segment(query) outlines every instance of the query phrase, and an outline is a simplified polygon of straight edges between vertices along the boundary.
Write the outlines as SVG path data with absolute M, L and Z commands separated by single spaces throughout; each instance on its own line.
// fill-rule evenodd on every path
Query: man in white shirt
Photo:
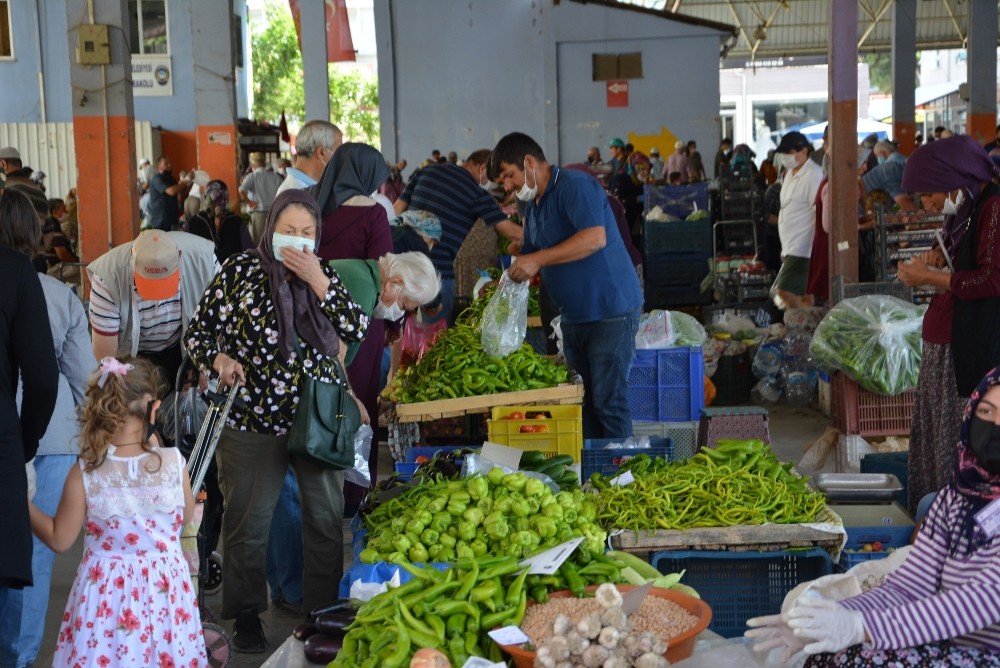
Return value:
M 815 228 L 815 201 L 822 177 L 822 168 L 809 158 L 813 146 L 802 133 L 793 131 L 784 135 L 776 150 L 785 169 L 780 196 L 781 207 L 778 218 L 778 230 L 781 243 L 782 265 L 771 291 L 775 302 L 780 308 L 797 308 L 811 305 L 811 298 L 807 296 L 809 265 Z
M 295 139 L 296 157 L 294 166 L 286 168 L 286 175 L 277 192 L 280 193 L 288 189 L 304 189 L 317 183 L 333 154 L 342 143 L 343 137 L 341 130 L 335 124 L 322 120 L 312 120 L 304 124 Z
M 253 171 L 245 177 L 239 187 L 240 198 L 247 203 L 251 210 L 249 230 L 254 244 L 258 243 L 263 235 L 270 207 L 283 180 L 281 176 L 265 167 L 264 155 L 258 152 L 254 152 L 249 155 L 249 161 Z

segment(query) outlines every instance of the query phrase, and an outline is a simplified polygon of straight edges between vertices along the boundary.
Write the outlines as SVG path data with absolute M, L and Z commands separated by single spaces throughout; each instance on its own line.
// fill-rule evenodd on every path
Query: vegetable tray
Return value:
M 395 403 L 395 412 L 398 422 L 418 422 L 465 415 L 471 413 L 489 413 L 495 406 L 524 405 L 537 403 L 552 404 L 581 404 L 584 392 L 583 385 L 562 384 L 555 387 L 532 390 L 518 391 L 405 404 Z
M 612 548 L 630 552 L 645 552 L 665 550 L 698 550 L 743 552 L 780 550 L 790 548 L 821 547 L 834 554 L 839 553 L 847 534 L 841 526 L 838 530 L 824 531 L 812 525 L 802 524 L 765 524 L 761 525 L 737 525 L 726 527 L 707 527 L 684 530 L 658 530 L 654 532 L 612 531 L 609 538 Z M 839 517 L 826 506 L 819 514 L 815 523 L 842 524 Z

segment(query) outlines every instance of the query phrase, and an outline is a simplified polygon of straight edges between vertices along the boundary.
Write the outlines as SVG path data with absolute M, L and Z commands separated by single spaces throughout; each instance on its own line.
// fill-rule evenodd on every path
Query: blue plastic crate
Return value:
M 644 270 L 644 275 L 647 286 L 654 288 L 678 286 L 698 287 L 710 271 L 707 254 L 697 253 L 664 253 L 647 254 Z
M 397 474 L 400 474 L 400 478 L 409 479 L 414 474 L 419 466 L 419 464 L 415 462 L 396 462 L 394 466 Z
M 595 472 L 605 476 L 612 476 L 620 470 L 621 464 L 635 456 L 645 454 L 652 458 L 660 457 L 672 462 L 674 458 L 674 450 L 670 438 L 650 438 L 650 448 L 605 448 L 608 444 L 621 441 L 623 439 L 586 439 L 583 446 L 581 468 L 581 480 L 586 482 Z
M 890 554 L 887 548 L 899 548 L 909 544 L 914 528 L 914 523 L 901 505 L 894 503 L 865 505 L 855 504 L 830 505 L 830 510 L 842 518 L 847 535 L 847 540 L 837 566 L 845 570 L 863 561 L 885 558 Z M 880 542 L 883 548 L 881 551 L 863 552 L 864 545 Z
M 648 214 L 654 207 L 659 206 L 665 212 L 677 218 L 683 219 L 694 212 L 696 203 L 698 209 L 708 211 L 709 207 L 708 182 L 700 182 L 695 184 L 685 185 L 665 185 L 659 186 L 646 184 L 644 188 L 644 212 Z M 706 226 L 710 224 L 707 219 L 702 221 Z
M 701 347 L 680 347 L 664 349 L 636 350 L 634 360 L 628 376 L 628 398 L 633 420 L 660 422 L 671 421 L 687 422 L 700 419 L 700 412 L 704 405 L 704 381 L 703 352 Z
M 806 550 L 785 550 L 769 552 L 693 551 L 665 551 L 652 554 L 651 564 L 663 574 L 686 571 L 681 582 L 694 588 L 712 610 L 712 619 L 709 629 L 726 638 L 742 636 L 746 629 L 745 621 L 753 617 L 780 613 L 785 594 L 801 583 L 832 573 L 832 561 L 829 554 L 820 547 Z
M 688 252 L 701 254 L 707 257 L 712 254 L 712 228 L 711 221 L 707 219 L 692 221 L 678 221 L 668 222 L 646 221 L 644 227 L 643 250 L 647 257 L 660 253 L 679 253 Z

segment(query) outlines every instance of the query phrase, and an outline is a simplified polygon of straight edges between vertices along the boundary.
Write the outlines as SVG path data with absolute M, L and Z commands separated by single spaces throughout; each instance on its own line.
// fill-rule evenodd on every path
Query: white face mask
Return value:
M 538 192 L 536 175 L 534 170 L 532 170 L 532 180 L 535 181 L 535 186 L 531 187 L 527 186 L 527 169 L 525 166 L 525 182 L 516 194 L 517 199 L 523 202 L 529 202 L 534 200 L 537 196 Z
M 781 162 L 785 169 L 791 170 L 798 166 L 798 162 L 796 157 L 794 155 L 786 153 L 780 154 L 781 158 Z
M 388 286 L 395 286 L 396 290 L 396 297 L 391 305 L 387 306 L 381 301 L 381 294 L 373 310 L 372 317 L 376 319 L 382 319 L 394 322 L 399 320 L 405 316 L 405 310 L 398 305 L 399 295 L 403 288 L 397 284 L 391 283 L 383 288 L 383 295 L 388 291 Z
M 303 250 L 310 249 L 315 245 L 313 240 L 293 235 L 274 233 L 272 237 L 272 250 L 275 257 L 278 261 L 283 261 L 281 250 L 286 247 L 295 247 Z
M 961 206 L 964 201 L 964 190 L 959 188 L 957 197 L 954 201 L 950 198 L 950 192 L 946 197 L 942 207 L 942 212 L 947 215 L 957 215 L 959 207 Z

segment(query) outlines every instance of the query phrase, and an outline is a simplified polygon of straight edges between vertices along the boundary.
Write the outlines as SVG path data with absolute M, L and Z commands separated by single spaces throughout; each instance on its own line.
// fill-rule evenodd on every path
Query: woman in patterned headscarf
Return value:
M 1000 337 L 996 336 L 1000 323 L 1000 186 L 996 183 L 997 170 L 982 147 L 969 136 L 954 136 L 920 147 L 906 161 L 901 189 L 919 196 L 925 210 L 946 213 L 942 229 L 944 249 L 953 263 L 954 272 L 949 272 L 941 247 L 897 265 L 898 277 L 908 285 L 932 285 L 940 290 L 932 299 L 923 320 L 923 349 L 910 444 L 908 497 L 911 514 L 922 497 L 945 486 L 954 467 L 954 449 L 941 446 L 955 441 L 965 398 L 988 369 L 1000 364 Z
M 904 562 L 884 580 L 883 584 L 857 596 L 836 602 L 819 598 L 799 602 L 785 614 L 751 620 L 749 636 L 757 639 L 759 649 L 783 647 L 790 656 L 799 650 L 811 655 L 805 663 L 806 668 L 880 666 L 1000 668 L 1000 455 L 1000 369 L 993 369 L 982 379 L 965 408 L 957 449 L 951 481 L 936 497 Z

